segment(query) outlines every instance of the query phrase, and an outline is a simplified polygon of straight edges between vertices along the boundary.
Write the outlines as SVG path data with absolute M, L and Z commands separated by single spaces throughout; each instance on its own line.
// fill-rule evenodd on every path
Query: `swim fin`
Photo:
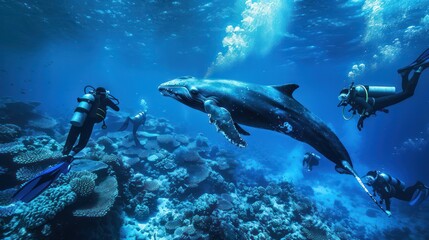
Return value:
M 122 126 L 118 129 L 118 131 L 122 131 L 126 130 L 129 124 L 130 119 L 131 120 L 128 116 L 125 122 L 124 122 Z
M 404 72 L 412 70 L 412 69 L 417 70 L 420 66 L 425 65 L 424 67 L 425 67 L 429 66 L 429 48 L 428 48 L 413 62 L 409 65 L 405 67 L 401 68 L 397 70 L 400 74 Z
M 65 174 L 69 172 L 70 168 L 70 165 L 74 158 L 70 157 L 63 157 L 63 162 L 56 165 L 43 171 L 29 181 L 16 192 L 14 194 L 12 197 L 12 201 L 22 201 L 26 203 L 30 202 L 39 195 L 46 189 L 59 177 L 61 173 Z
M 412 198 L 409 202 L 410 207 L 411 206 L 415 206 L 420 204 L 425 200 L 428 198 L 429 194 L 429 189 L 425 186 L 423 185 L 424 187 L 420 189 L 417 189 L 414 193 Z

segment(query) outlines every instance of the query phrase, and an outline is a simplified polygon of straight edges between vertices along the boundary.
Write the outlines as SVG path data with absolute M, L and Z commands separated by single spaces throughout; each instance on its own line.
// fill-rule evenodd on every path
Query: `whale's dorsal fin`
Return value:
M 287 96 L 292 97 L 293 92 L 300 86 L 296 84 L 285 84 L 287 85 L 282 85 L 272 86 L 272 87 L 286 95 L 289 95 Z

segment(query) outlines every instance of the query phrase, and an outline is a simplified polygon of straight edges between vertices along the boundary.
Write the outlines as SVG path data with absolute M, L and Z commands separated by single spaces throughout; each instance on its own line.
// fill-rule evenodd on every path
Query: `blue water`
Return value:
M 140 100 L 145 98 L 151 115 L 166 118 L 181 131 L 192 136 L 202 132 L 211 142 L 238 154 L 241 161 L 263 170 L 267 177 L 332 188 L 351 210 L 356 207 L 347 205 L 352 202 L 367 203 L 362 210 L 372 204 L 351 177 L 336 174 L 333 163 L 326 159 L 310 174 L 301 170 L 301 158 L 306 151 L 314 151 L 310 146 L 278 133 L 246 127 L 251 136 L 244 137 L 248 144 L 247 149 L 238 149 L 231 145 L 208 122 L 207 115 L 160 95 L 157 88 L 159 84 L 179 76 L 190 75 L 199 78 L 230 79 L 266 85 L 297 84 L 301 87 L 293 94 L 296 99 L 327 123 L 339 137 L 350 153 L 357 172 L 361 175 L 370 170 L 383 170 L 411 185 L 418 180 L 428 184 L 429 126 L 429 72 L 423 72 L 413 97 L 389 108 L 389 114 L 381 113 L 366 120 L 363 131 L 359 132 L 356 127 L 358 117 L 345 122 L 337 105 L 339 91 L 353 81 L 363 84 L 396 86 L 397 90 L 401 89 L 400 77 L 395 70 L 411 63 L 429 44 L 429 2 L 425 0 L 404 1 L 382 0 L 298 1 L 267 0 L 261 1 L 224 1 L 220 0 L 204 1 L 132 1 L 10 1 L 0 0 L 0 96 L 8 96 L 16 100 L 41 102 L 39 110 L 55 118 L 69 118 L 85 85 L 104 86 L 120 101 L 121 111 L 131 114 L 138 112 Z M 406 218 L 410 207 L 404 202 L 393 200 L 397 218 Z M 355 65 L 364 64 L 366 70 L 356 72 L 353 80 L 349 75 Z M 427 216 L 414 220 L 427 227 Z M 372 223 L 391 221 L 396 220 L 376 219 Z M 421 208 L 425 211 L 429 209 L 426 201 Z M 219 60 L 218 53 L 222 53 L 223 61 Z M 352 192 L 344 190 L 349 184 Z

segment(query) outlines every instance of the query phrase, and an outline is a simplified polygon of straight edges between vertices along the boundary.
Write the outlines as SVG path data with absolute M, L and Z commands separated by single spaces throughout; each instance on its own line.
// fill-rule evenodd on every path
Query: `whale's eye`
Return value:
M 190 92 L 193 96 L 194 95 L 198 94 L 198 90 L 194 87 L 193 86 L 190 90 Z

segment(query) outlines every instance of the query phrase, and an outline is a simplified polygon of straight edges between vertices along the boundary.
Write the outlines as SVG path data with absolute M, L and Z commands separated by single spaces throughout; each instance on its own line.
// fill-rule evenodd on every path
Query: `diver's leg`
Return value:
M 419 181 L 414 184 L 414 185 L 407 188 L 402 192 L 398 196 L 397 198 L 405 201 L 411 201 L 413 196 L 415 192 L 415 191 L 419 190 L 428 189 L 422 182 Z
M 401 200 L 407 201 L 407 202 L 411 201 L 412 197 L 413 199 L 414 192 L 418 189 L 419 189 L 416 183 L 415 185 L 407 188 L 399 195 L 398 196 L 397 198 Z
M 410 70 L 406 70 L 408 71 L 404 71 L 400 73 L 402 81 L 401 84 L 402 82 L 402 91 L 406 91 L 409 81 L 408 79 L 409 75 L 409 73 L 412 71 Z
M 88 119 L 84 124 L 82 127 L 82 131 L 80 135 L 78 144 L 73 148 L 73 150 L 75 154 L 81 151 L 87 144 L 91 135 L 95 122 L 92 120 Z
M 136 122 L 132 122 L 133 124 L 133 133 L 136 133 L 140 125 L 141 124 L 139 124 Z
M 414 95 L 414 92 L 423 69 L 421 66 L 420 68 L 413 73 L 413 75 L 409 81 L 406 76 L 402 75 L 402 83 L 403 91 L 399 93 L 392 95 L 384 97 L 375 98 L 374 109 L 375 110 L 380 110 L 384 108 L 398 103 Z
M 137 137 L 137 131 L 140 125 L 140 124 L 137 123 L 139 122 L 133 122 L 132 120 L 133 126 L 133 138 L 136 145 L 136 146 L 140 147 L 141 146 L 140 142 Z
M 82 130 L 82 127 L 71 126 L 71 127 L 64 146 L 62 152 L 63 155 L 68 155 L 72 149 L 79 135 L 81 130 Z
M 403 84 L 402 82 L 403 88 L 405 85 L 405 88 L 403 90 L 403 92 L 407 93 L 405 94 L 410 97 L 414 95 L 414 92 L 418 83 L 418 81 L 423 70 L 424 70 L 423 67 L 418 67 L 420 68 L 415 71 L 414 71 L 413 75 L 410 80 L 405 82 L 403 78 Z
M 137 133 L 135 132 L 133 132 L 133 138 L 135 143 L 137 147 L 141 147 L 141 144 L 137 137 Z

